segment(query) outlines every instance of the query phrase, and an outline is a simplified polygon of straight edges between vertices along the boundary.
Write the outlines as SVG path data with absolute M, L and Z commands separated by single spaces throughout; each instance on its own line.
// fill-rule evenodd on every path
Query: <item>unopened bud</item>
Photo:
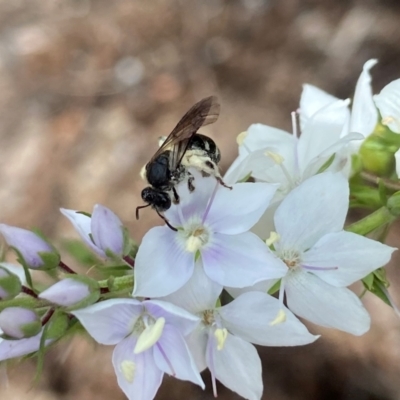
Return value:
M 6 268 L 0 264 L 0 299 L 3 300 L 14 298 L 16 296 L 21 292 L 21 281 L 19 277 L 15 274 L 10 271 Z
M 39 317 L 36 312 L 30 309 L 19 307 L 10 307 L 3 310 L 0 314 L 0 328 L 7 337 L 11 339 L 19 339 L 31 337 L 36 335 L 40 332 L 42 325 Z

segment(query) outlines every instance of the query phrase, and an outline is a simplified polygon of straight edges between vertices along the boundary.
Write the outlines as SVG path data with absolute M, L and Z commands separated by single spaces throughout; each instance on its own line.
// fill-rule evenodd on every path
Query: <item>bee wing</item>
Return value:
M 158 157 L 159 154 L 168 149 L 171 150 L 170 163 L 171 170 L 176 169 L 180 164 L 189 144 L 190 139 L 201 127 L 215 122 L 218 118 L 220 110 L 220 106 L 216 96 L 211 96 L 201 100 L 189 109 L 181 119 L 152 158 L 152 160 Z

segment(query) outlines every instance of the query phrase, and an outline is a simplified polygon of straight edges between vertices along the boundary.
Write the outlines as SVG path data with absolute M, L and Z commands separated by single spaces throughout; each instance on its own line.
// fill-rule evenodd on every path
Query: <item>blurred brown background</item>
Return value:
M 137 174 L 156 149 L 158 136 L 167 134 L 190 106 L 205 95 L 218 94 L 222 107 L 219 122 L 203 130 L 216 140 L 223 154 L 222 169 L 226 169 L 237 153 L 236 136 L 255 121 L 290 130 L 290 112 L 297 109 L 302 83 L 311 83 L 341 98 L 352 96 L 355 83 L 366 60 L 378 57 L 379 63 L 373 70 L 373 83 L 375 92 L 400 75 L 400 2 L 395 0 L 115 0 L 0 0 L 0 221 L 29 228 L 35 226 L 54 239 L 74 235 L 68 223 L 60 217 L 59 207 L 90 211 L 95 203 L 101 203 L 116 211 L 138 241 L 151 226 L 160 222 L 154 212 L 145 209 L 139 223 L 134 220 L 134 208 L 141 203 L 140 192 L 144 185 Z M 338 332 L 311 328 L 325 335 L 316 344 L 296 349 L 266 348 L 261 350 L 265 374 L 264 398 L 274 400 L 299 399 L 347 399 L 351 400 L 400 399 L 400 322 L 389 307 L 367 294 L 365 302 L 373 317 L 373 328 L 360 339 Z M 79 337 L 71 342 L 58 345 L 47 358 L 44 375 L 39 385 L 32 385 L 35 363 L 30 361 L 0 373 L 0 399 L 125 399 L 117 387 L 110 359 L 111 349 L 97 346 Z M 205 392 L 189 384 L 166 378 L 157 399 L 212 399 L 210 383 L 206 373 L 207 388 Z M 392 294 L 400 286 L 395 260 L 389 271 L 394 283 Z M 220 399 L 238 399 L 235 395 L 220 386 Z M 391 245 L 398 245 L 397 234 L 388 238 Z

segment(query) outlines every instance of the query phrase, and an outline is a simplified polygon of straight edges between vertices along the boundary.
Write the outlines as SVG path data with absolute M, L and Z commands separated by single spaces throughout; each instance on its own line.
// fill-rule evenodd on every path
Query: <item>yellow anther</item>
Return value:
M 284 162 L 284 158 L 280 155 L 271 151 L 267 150 L 264 154 L 272 159 L 275 163 L 279 165 L 283 163 Z
M 388 117 L 383 118 L 381 122 L 383 125 L 387 125 L 395 121 L 395 118 L 391 116 L 386 116 Z
M 265 241 L 267 246 L 269 247 L 275 243 L 280 240 L 280 236 L 277 232 L 273 231 L 270 234 L 269 238 Z
M 133 383 L 135 376 L 136 369 L 136 365 L 133 361 L 127 360 L 125 360 L 121 362 L 120 366 L 120 370 L 122 373 L 125 379 L 128 383 Z
M 241 146 L 243 143 L 248 134 L 248 132 L 247 131 L 243 131 L 245 132 L 242 132 L 237 136 L 236 140 L 238 145 Z
M 215 330 L 214 335 L 217 341 L 217 350 L 222 350 L 223 348 L 228 335 L 228 333 L 227 329 L 224 328 L 222 329 L 219 328 Z
M 138 339 L 134 350 L 134 354 L 138 354 L 150 348 L 158 341 L 162 334 L 165 323 L 165 319 L 163 317 L 159 317 L 155 323 L 146 327 L 140 335 Z
M 286 314 L 283 309 L 280 309 L 275 319 L 268 324 L 271 326 L 273 326 L 282 323 L 286 321 Z

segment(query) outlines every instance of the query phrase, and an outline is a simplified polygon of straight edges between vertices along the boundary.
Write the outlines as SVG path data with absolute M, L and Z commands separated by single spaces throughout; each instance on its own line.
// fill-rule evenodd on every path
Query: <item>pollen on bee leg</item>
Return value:
M 269 247 L 275 243 L 280 240 L 280 236 L 277 232 L 273 231 L 269 233 L 271 234 L 270 235 L 269 238 L 265 241 L 267 246 Z
M 135 376 L 136 369 L 136 365 L 133 361 L 127 360 L 123 360 L 120 365 L 120 370 L 123 376 L 128 383 L 133 383 Z
M 284 161 L 284 159 L 280 154 L 272 152 L 272 151 L 267 150 L 264 154 L 272 159 L 276 164 L 281 165 Z
M 217 350 L 219 350 L 219 351 L 223 349 L 226 339 L 228 335 L 228 332 L 226 328 L 220 329 L 222 328 L 217 328 L 214 333 L 214 335 L 217 341 Z
M 243 131 L 245 132 L 242 132 L 237 136 L 236 140 L 238 145 L 241 146 L 243 143 L 248 134 L 248 132 L 247 131 Z
M 271 326 L 273 326 L 282 323 L 286 321 L 286 314 L 283 309 L 279 309 L 279 310 L 275 319 L 268 324 Z

